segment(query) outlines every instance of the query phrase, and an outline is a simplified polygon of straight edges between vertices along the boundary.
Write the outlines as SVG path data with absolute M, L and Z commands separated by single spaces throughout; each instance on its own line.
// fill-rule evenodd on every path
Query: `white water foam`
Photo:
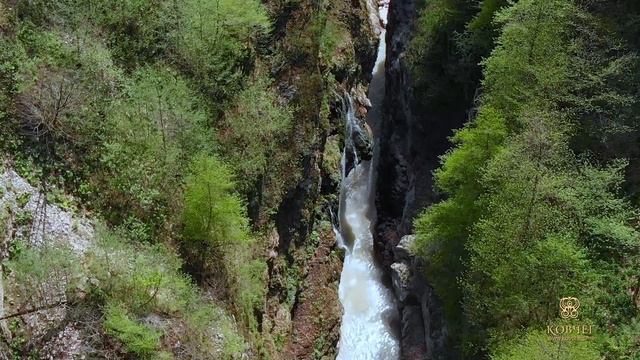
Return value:
M 345 258 L 339 288 L 339 296 L 343 309 L 337 360 L 397 360 L 399 356 L 399 344 L 391 325 L 397 321 L 398 313 L 394 295 L 382 282 L 382 271 L 377 267 L 374 257 L 371 219 L 375 219 L 375 208 L 373 204 L 373 192 L 375 175 L 371 161 L 362 161 L 357 164 L 357 156 L 353 155 L 356 165 L 348 174 L 344 174 L 346 167 L 347 148 L 355 149 L 353 144 L 348 144 L 343 155 L 343 177 L 341 186 L 340 209 L 339 213 L 340 227 L 338 236 L 340 245 L 345 248 Z M 380 32 L 380 43 L 369 94 L 372 104 L 368 117 L 368 122 L 374 130 L 378 127 L 384 95 L 384 67 L 386 51 L 384 26 Z M 352 140 L 352 132 L 358 126 L 352 101 L 349 97 L 345 108 L 347 142 Z M 388 0 L 382 3 L 378 10 L 380 19 L 386 24 Z

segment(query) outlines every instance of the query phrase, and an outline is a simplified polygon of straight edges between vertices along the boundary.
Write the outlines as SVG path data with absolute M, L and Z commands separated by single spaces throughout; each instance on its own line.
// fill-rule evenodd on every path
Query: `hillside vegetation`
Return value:
M 415 222 L 418 239 L 415 250 L 424 260 L 427 277 L 443 301 L 455 343 L 464 358 L 525 359 L 638 359 L 640 352 L 640 267 L 637 183 L 640 95 L 637 85 L 640 77 L 637 41 L 640 31 L 637 20 L 640 9 L 634 1 L 521 0 L 516 2 L 484 0 L 478 8 L 463 1 L 427 0 L 411 48 L 411 63 L 417 80 L 414 89 L 417 100 L 428 106 L 449 105 L 452 94 L 467 94 L 470 119 L 451 139 L 454 147 L 441 158 L 441 167 L 434 173 L 437 188 L 446 199 L 429 207 Z M 547 325 L 559 323 L 558 300 L 569 295 L 580 299 L 580 323 L 594 325 L 594 335 L 590 340 L 556 342 L 546 333 Z M 475 99 L 468 89 L 478 89 Z
M 46 344 L 73 322 L 84 340 L 83 355 L 104 358 L 278 358 L 292 327 L 291 321 L 273 324 L 270 318 L 291 312 L 305 277 L 303 270 L 318 241 L 313 221 L 326 213 L 324 200 L 304 181 L 319 181 L 320 174 L 302 173 L 321 166 L 325 140 L 332 128 L 330 107 L 339 85 L 332 73 L 340 73 L 338 81 L 355 81 L 362 71 L 354 59 L 354 43 L 347 22 L 353 22 L 357 12 L 339 1 L 313 2 L 304 1 L 168 0 L 82 1 L 76 0 L 0 0 L 0 148 L 4 172 L 14 169 L 44 195 L 47 203 L 94 220 L 96 230 L 89 248 L 79 252 L 59 244 L 33 245 L 33 213 L 17 211 L 0 201 L 1 267 L 5 272 L 5 298 L 13 300 L 1 312 L 11 317 L 1 324 L 0 358 L 39 358 L 51 353 Z M 45 322 L 33 328 L 19 312 L 59 307 L 66 309 L 65 318 Z M 296 196 L 304 203 L 294 209 L 281 205 Z M 315 349 L 319 357 L 335 350 L 330 344 Z M 306 218 L 304 226 L 294 222 L 299 213 Z M 368 23 L 357 29 L 364 40 Z M 313 190 L 298 197 L 298 188 Z M 18 207 L 22 208 L 29 200 L 25 194 Z M 322 168 L 328 177 L 336 168 Z M 276 226 L 287 237 L 280 241 Z M 315 21 L 307 22 L 303 17 L 313 15 Z M 288 246 L 295 235 L 299 242 Z

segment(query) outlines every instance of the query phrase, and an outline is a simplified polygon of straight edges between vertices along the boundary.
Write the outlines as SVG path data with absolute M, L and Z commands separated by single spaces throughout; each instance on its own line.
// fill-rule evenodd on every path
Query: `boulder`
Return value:
M 404 302 L 407 298 L 411 290 L 412 277 L 412 273 L 409 264 L 405 262 L 400 262 L 398 263 L 393 263 L 391 266 L 391 275 L 392 283 L 395 294 L 397 298 L 400 302 Z

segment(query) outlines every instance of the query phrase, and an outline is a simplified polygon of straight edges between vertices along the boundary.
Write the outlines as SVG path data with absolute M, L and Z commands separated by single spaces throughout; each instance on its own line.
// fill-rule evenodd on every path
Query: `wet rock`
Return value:
M 411 243 L 416 240 L 411 236 L 404 236 L 413 232 L 413 222 L 418 214 L 429 205 L 440 199 L 433 186 L 433 172 L 439 164 L 439 158 L 450 145 L 447 139 L 453 129 L 459 127 L 463 119 L 455 108 L 450 113 L 434 114 L 417 107 L 412 92 L 412 81 L 407 60 L 406 53 L 413 35 L 418 12 L 418 0 L 393 0 L 390 4 L 387 28 L 387 58 L 385 72 L 385 105 L 381 123 L 376 133 L 380 156 L 377 169 L 376 200 L 377 222 L 375 226 L 374 241 L 376 255 L 390 276 L 400 303 L 403 359 L 452 359 L 456 358 L 447 346 L 446 325 L 442 312 L 442 307 L 428 281 L 424 277 L 419 260 L 411 254 Z M 411 334 L 424 334 L 422 339 Z
M 407 235 L 403 236 L 397 246 L 393 249 L 395 260 L 398 261 L 405 260 L 409 260 L 413 258 L 413 253 L 412 255 L 411 249 L 415 240 L 415 235 Z
M 416 238 L 413 234 L 402 237 L 397 246 L 393 248 L 393 254 L 394 262 L 390 266 L 390 274 L 394 291 L 399 302 L 399 310 L 401 314 L 401 359 L 406 360 L 424 359 L 435 360 L 441 360 L 453 358 L 447 342 L 447 329 L 441 304 L 433 289 L 423 275 L 423 269 L 419 260 L 410 251 Z
M 420 305 L 410 305 L 404 307 L 402 313 L 402 326 L 401 330 L 402 338 L 402 359 L 411 360 L 418 360 L 429 359 L 427 349 L 427 345 L 425 342 L 425 332 L 424 334 L 422 311 Z
M 279 100 L 278 101 L 280 105 L 284 106 L 290 103 L 295 97 L 298 91 L 295 85 L 290 84 L 285 82 L 282 82 L 278 84 L 277 88 L 279 96 Z
M 367 95 L 367 89 L 364 85 L 360 84 L 358 84 L 353 90 L 353 97 L 355 102 L 359 105 L 368 109 L 373 105 Z
M 340 321 L 342 313 L 338 295 L 338 284 L 340 277 L 342 262 L 339 257 L 331 255 L 336 242 L 335 235 L 329 223 L 324 223 L 319 230 L 319 244 L 309 262 L 305 276 L 302 282 L 302 291 L 292 314 L 291 333 L 283 351 L 284 359 L 311 359 L 321 353 L 327 356 L 322 358 L 333 358 L 339 338 Z
M 363 160 L 371 160 L 373 151 L 372 142 L 370 131 L 367 131 L 368 127 L 360 125 L 357 129 L 357 131 L 353 133 L 353 137 L 354 145 L 358 154 L 359 158 Z
M 397 298 L 403 303 L 407 298 L 411 289 L 411 284 L 412 276 L 410 266 L 405 262 L 398 263 L 393 263 L 391 266 L 391 276 L 393 288 Z
M 399 310 L 401 314 L 401 359 L 405 360 L 423 359 L 427 359 L 427 343 L 425 335 L 425 319 L 421 304 L 422 296 L 425 290 L 421 271 L 416 260 L 409 250 L 416 237 L 412 235 L 402 237 L 397 246 L 393 248 L 393 256 L 394 262 L 390 266 L 390 273 L 394 292 L 399 302 Z
M 460 356 L 448 345 L 448 333 L 441 302 L 437 297 L 432 287 L 427 285 L 424 290 L 421 301 L 421 308 L 427 354 L 427 359 L 440 360 L 460 359 Z

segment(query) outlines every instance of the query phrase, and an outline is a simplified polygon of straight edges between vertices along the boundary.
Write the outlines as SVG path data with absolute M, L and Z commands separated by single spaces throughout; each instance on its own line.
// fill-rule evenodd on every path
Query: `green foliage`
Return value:
M 351 40 L 351 35 L 347 26 L 337 19 L 333 17 L 336 14 L 327 14 L 324 27 L 319 39 L 319 48 L 320 56 L 326 64 L 331 64 L 337 66 L 347 67 L 352 66 L 355 59 L 352 55 L 348 46 Z
M 26 205 L 30 200 L 32 196 L 32 193 L 28 192 L 26 192 L 16 197 L 16 202 L 19 208 L 24 208 Z
M 12 259 L 4 264 L 8 270 L 6 293 L 16 302 L 11 305 L 17 309 L 47 307 L 64 298 L 71 316 L 86 316 L 86 309 L 103 309 L 102 325 L 108 334 L 122 342 L 126 351 L 142 358 L 170 358 L 169 349 L 176 356 L 184 358 L 234 358 L 245 350 L 246 344 L 230 317 L 221 309 L 206 300 L 195 285 L 181 273 L 182 262 L 171 250 L 162 245 L 144 245 L 133 239 L 123 239 L 122 235 L 98 227 L 96 239 L 83 255 L 59 246 L 37 248 L 19 245 L 13 252 Z M 161 337 L 180 345 L 166 350 L 159 341 Z M 104 344 L 98 339 L 91 339 L 92 345 L 99 351 Z M 152 328 L 143 319 L 147 317 L 159 319 Z M 223 334 L 219 341 L 212 341 L 217 334 Z M 19 329 L 18 336 L 28 329 Z
M 426 259 L 427 274 L 446 305 L 449 314 L 457 314 L 456 305 L 460 302 L 461 294 L 457 288 L 456 280 L 461 274 L 464 265 L 460 260 L 465 257 L 464 246 L 471 226 L 479 217 L 485 207 L 477 197 L 483 192 L 482 177 L 487 162 L 501 150 L 506 134 L 505 120 L 500 113 L 489 107 L 483 107 L 474 122 L 469 123 L 466 127 L 456 132 L 451 140 L 459 147 L 443 156 L 443 166 L 435 172 L 436 187 L 452 197 L 429 208 L 415 223 L 417 238 L 415 251 Z
M 25 60 L 26 56 L 23 48 L 14 42 L 9 40 L 4 37 L 0 37 L 0 124 L 4 124 L 5 118 L 9 109 L 12 97 L 16 91 L 20 80 L 19 78 L 21 62 Z
M 24 284 L 46 281 L 45 274 L 31 268 L 38 258 L 52 269 L 63 268 L 49 257 L 81 264 L 83 268 L 69 267 L 74 283 L 60 286 L 73 302 L 72 309 L 100 307 L 106 311 L 104 328 L 134 357 L 164 357 L 165 343 L 181 344 L 173 355 L 185 358 L 234 358 L 246 351 L 246 342 L 238 333 L 258 332 L 256 316 L 264 307 L 266 266 L 262 249 L 249 229 L 245 202 L 240 200 L 237 190 L 259 206 L 263 220 L 275 209 L 298 176 L 299 147 L 291 151 L 294 108 L 283 105 L 256 60 L 257 51 L 272 28 L 261 1 L 207 0 L 172 1 L 168 0 L 81 1 L 77 0 L 17 0 L 8 9 L 0 3 L 0 145 L 15 158 L 15 166 L 34 183 L 46 179 L 48 187 L 47 199 L 70 209 L 74 203 L 65 193 L 72 193 L 96 217 L 107 222 L 112 231 L 101 230 L 97 241 L 85 254 L 45 253 L 25 246 L 23 255 L 16 251 L 16 272 L 25 274 Z M 186 269 L 204 283 L 213 283 L 216 300 L 233 304 L 234 315 L 241 319 L 240 328 L 221 309 L 206 302 L 183 273 Z M 328 23 L 321 41 L 327 54 L 342 46 L 339 37 L 346 31 L 341 24 Z M 159 315 L 168 326 L 146 328 L 144 317 Z M 314 98 L 323 80 L 318 74 L 303 97 Z M 15 220 L 24 226 L 32 221 L 30 212 L 20 212 Z M 185 265 L 177 258 L 167 246 L 181 248 Z M 319 45 L 315 35 L 311 45 Z
M 114 57 L 118 62 L 126 67 L 132 67 L 162 54 L 169 45 L 169 34 L 177 22 L 175 16 L 175 3 L 167 1 L 130 0 L 120 1 L 98 0 L 89 2 L 78 0 L 42 1 L 44 0 L 26 1 L 20 0 L 16 6 L 18 16 L 40 26 L 54 26 L 67 28 L 74 32 L 91 33 L 97 30 L 103 33 L 105 42 L 112 51 Z
M 36 159 L 38 171 L 46 175 L 57 174 L 57 178 L 49 181 L 60 181 L 78 188 L 86 180 L 89 166 L 95 166 L 95 157 L 92 151 L 98 146 L 105 129 L 101 113 L 121 80 L 122 74 L 113 64 L 108 50 L 91 39 L 75 33 L 62 40 L 63 35 L 52 31 L 44 31 L 26 23 L 22 25 L 14 38 L 9 38 L 15 65 L 6 62 L 2 65 L 12 68 L 13 73 L 10 88 L 12 96 L 11 116 L 5 121 L 0 122 L 3 129 L 2 145 L 5 150 L 15 152 L 16 162 L 21 165 Z
M 626 289 L 636 287 L 640 239 L 635 222 L 638 213 L 621 195 L 627 161 L 606 161 L 612 156 L 585 138 L 596 138 L 607 132 L 630 133 L 626 115 L 634 102 L 622 74 L 634 63 L 633 56 L 622 52 L 597 20 L 571 0 L 521 1 L 496 12 L 495 20 L 500 29 L 492 54 L 484 62 L 484 90 L 476 118 L 452 138 L 456 147 L 442 158 L 442 166 L 435 173 L 437 187 L 449 197 L 430 208 L 416 220 L 417 251 L 425 260 L 427 276 L 444 302 L 450 325 L 468 356 L 492 353 L 499 359 L 552 358 L 570 358 L 574 355 L 598 356 L 594 346 L 558 348 L 559 353 L 547 354 L 544 349 L 550 340 L 535 331 L 518 341 L 519 330 L 542 328 L 557 316 L 557 298 L 573 294 L 581 299 L 584 318 L 611 332 L 611 344 L 623 343 L 621 354 L 629 353 L 624 332 L 630 324 L 614 330 L 613 324 L 627 323 L 637 316 L 637 307 Z M 484 2 L 481 11 L 467 26 L 468 35 L 488 24 L 486 11 L 492 13 L 502 5 L 498 2 Z M 436 32 L 447 22 L 434 13 L 430 25 Z M 616 351 L 613 346 L 603 354 L 613 359 Z M 602 347 L 606 340 L 597 339 L 597 346 Z
M 135 321 L 131 320 L 125 309 L 116 305 L 108 305 L 105 311 L 105 320 L 104 324 L 107 334 L 114 336 L 123 343 L 127 351 L 134 354 L 143 359 L 147 359 L 156 358 L 157 352 L 159 348 L 160 333 L 144 325 L 140 324 Z
M 557 341 L 542 331 L 529 331 L 520 339 L 502 345 L 491 357 L 492 360 L 527 360 L 531 359 L 550 360 L 573 359 L 598 360 L 602 358 L 593 342 L 589 341 Z
M 615 331 L 614 335 L 607 338 L 603 341 L 603 348 L 602 352 L 606 355 L 606 360 L 612 360 L 616 359 L 623 360 L 637 360 L 640 353 L 640 342 L 637 335 L 640 334 L 640 320 L 636 317 L 627 323 L 623 324 Z
M 234 185 L 231 172 L 228 166 L 216 158 L 208 156 L 200 156 L 194 160 L 191 169 L 191 174 L 186 180 L 184 222 L 184 233 L 186 240 L 192 242 L 194 247 L 204 250 L 203 255 L 208 256 L 207 251 L 214 251 L 230 244 L 245 243 L 251 241 L 248 229 L 248 223 L 244 214 L 243 204 L 237 196 L 233 193 Z
M 91 290 L 92 299 L 124 309 L 131 316 L 141 317 L 147 314 L 169 314 L 178 321 L 163 328 L 163 336 L 178 339 L 182 345 L 176 351 L 188 357 L 203 357 L 224 353 L 226 359 L 244 350 L 244 341 L 225 314 L 219 309 L 205 301 L 201 296 L 197 288 L 188 278 L 181 274 L 182 261 L 168 249 L 161 245 L 142 245 L 133 239 L 124 242 L 117 234 L 102 232 L 98 245 L 93 247 L 87 255 L 86 266 L 89 270 L 89 282 L 94 285 Z M 211 339 L 217 331 L 225 335 L 221 342 L 212 342 Z M 173 325 L 181 328 L 171 329 Z
M 465 44 L 465 25 L 478 10 L 473 2 L 457 0 L 430 0 L 420 11 L 420 15 L 416 21 L 416 29 L 408 48 L 407 55 L 409 67 L 411 73 L 413 92 L 418 100 L 415 104 L 419 111 L 437 115 L 444 114 L 449 117 L 453 109 L 467 108 L 471 104 L 480 74 L 480 69 L 478 65 L 480 54 L 475 54 L 474 44 Z
M 126 0 L 122 1 L 99 0 L 88 3 L 81 1 L 74 0 L 75 4 L 71 9 L 76 12 L 84 13 L 86 17 L 80 18 L 81 21 L 94 21 L 98 27 L 106 32 L 106 43 L 112 50 L 113 57 L 127 67 L 165 55 L 166 50 L 170 47 L 170 33 L 179 23 L 176 18 L 176 3 L 171 1 Z M 82 26 L 81 22 L 78 26 Z
M 486 95 L 485 100 L 509 116 L 517 115 L 521 105 L 554 104 L 563 91 L 570 88 L 568 81 L 570 55 L 568 51 L 571 23 L 567 18 L 579 11 L 570 1 L 559 0 L 538 2 L 534 1 L 524 1 L 503 10 L 497 14 L 496 21 L 503 24 L 502 32 L 490 57 L 484 63 L 484 84 Z
M 233 0 L 189 0 L 180 5 L 179 11 L 181 23 L 175 34 L 175 46 L 180 61 L 197 84 L 211 96 L 219 100 L 227 99 L 238 91 L 242 80 L 247 71 L 247 65 L 253 54 L 250 40 L 262 32 L 268 31 L 270 26 L 267 16 L 260 2 L 256 0 L 244 1 L 240 3 Z
M 193 153 L 201 151 L 211 146 L 211 136 L 206 129 L 206 116 L 199 106 L 196 95 L 191 92 L 184 81 L 169 68 L 143 68 L 134 75 L 134 81 L 127 87 L 127 96 L 110 105 L 109 129 L 100 160 L 104 172 L 93 178 L 97 188 L 101 191 L 98 200 L 103 207 L 109 209 L 108 218 L 115 223 L 121 223 L 131 214 L 139 220 L 153 225 L 156 229 L 175 214 L 176 196 L 181 190 L 181 174 L 186 170 L 189 160 Z
M 73 298 L 76 291 L 83 288 L 83 281 L 81 269 L 70 249 L 63 247 L 46 246 L 33 249 L 28 247 L 23 243 L 12 244 L 13 249 L 10 260 L 3 264 L 8 270 L 10 280 L 6 293 L 24 302 L 23 306 L 30 308 L 35 308 L 46 305 L 48 301 L 59 301 L 63 295 Z
M 207 275 L 221 278 L 224 288 L 228 288 L 236 306 L 250 326 L 254 326 L 254 310 L 260 306 L 265 295 L 263 274 L 266 269 L 266 265 L 263 260 L 253 260 L 254 239 L 250 233 L 243 204 L 233 191 L 234 185 L 229 167 L 215 157 L 202 155 L 195 158 L 191 167 L 191 174 L 186 178 L 185 207 L 183 215 L 185 248 L 190 257 L 197 260 L 196 267 Z
M 293 120 L 293 112 L 291 108 L 279 104 L 278 97 L 270 90 L 268 80 L 258 78 L 236 96 L 232 107 L 226 111 L 219 133 L 223 151 L 230 164 L 234 165 L 239 187 L 246 194 L 261 188 L 260 181 L 269 181 L 265 177 L 279 176 L 279 174 L 287 164 L 281 164 L 278 157 L 282 157 L 282 148 L 291 131 Z M 277 190 L 273 188 L 271 196 L 276 195 Z M 273 206 L 278 202 L 270 201 Z
M 459 43 L 467 52 L 470 50 L 482 56 L 488 55 L 493 47 L 493 43 L 497 34 L 497 27 L 494 22 L 494 15 L 502 8 L 508 4 L 508 0 L 483 0 L 480 4 L 480 9 L 473 19 L 466 25 L 466 29 L 463 37 Z
M 116 235 L 102 230 L 98 245 L 91 248 L 87 255 L 86 266 L 90 275 L 89 282 L 98 285 L 92 289 L 92 295 L 102 302 L 117 304 L 124 306 L 138 314 L 143 313 L 151 309 L 168 313 L 179 311 L 184 305 L 184 297 L 190 289 L 189 281 L 178 276 L 181 264 L 179 260 L 160 245 L 150 246 L 134 246 L 123 241 Z
M 481 191 L 479 183 L 482 175 L 483 168 L 490 159 L 499 152 L 507 134 L 505 120 L 501 113 L 487 106 L 482 108 L 474 121 L 461 130 L 456 132 L 452 139 L 453 144 L 458 145 L 455 151 L 451 151 L 442 158 L 443 167 L 436 171 L 436 180 L 439 188 L 448 194 L 467 193 L 471 196 L 477 196 Z

